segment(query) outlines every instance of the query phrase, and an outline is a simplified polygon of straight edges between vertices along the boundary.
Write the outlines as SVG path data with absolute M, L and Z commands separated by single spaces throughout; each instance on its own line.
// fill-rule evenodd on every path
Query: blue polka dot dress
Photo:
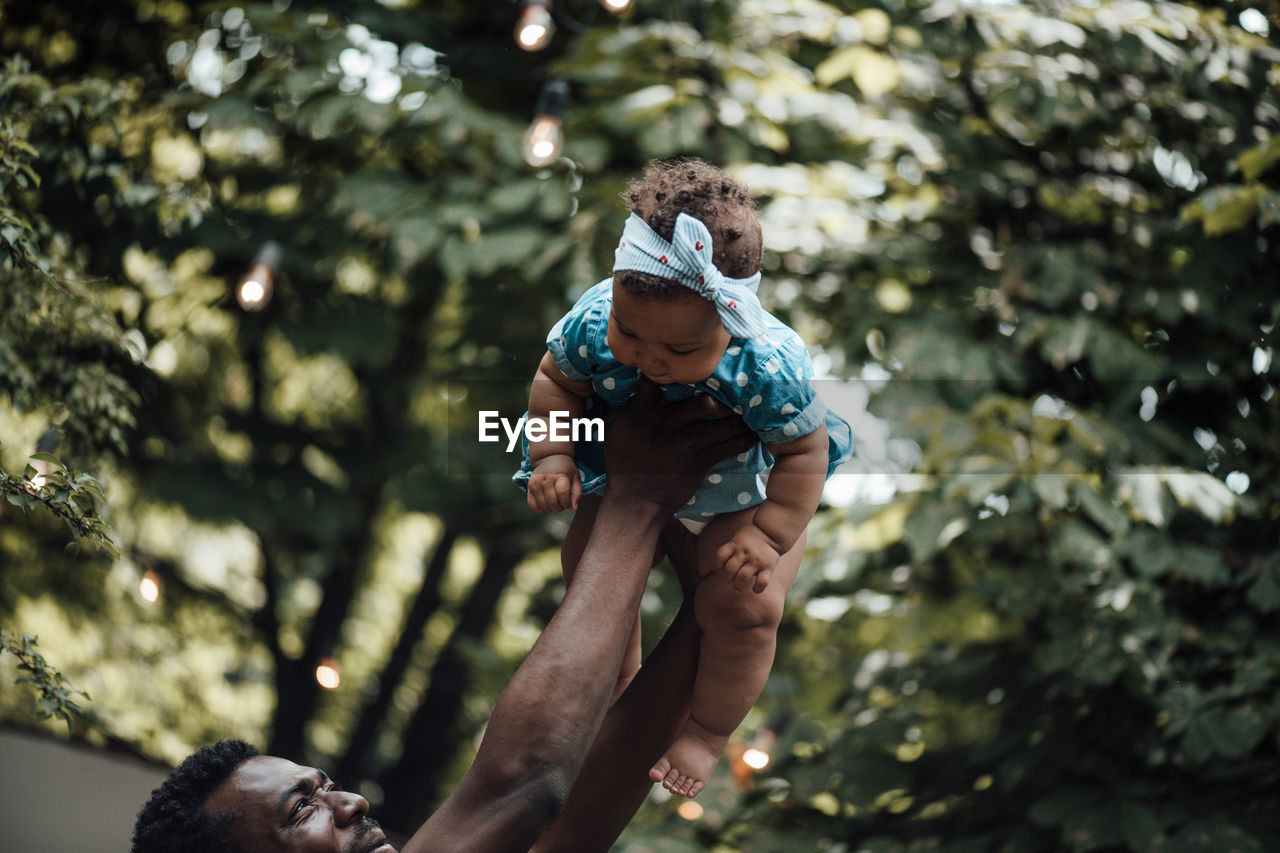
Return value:
M 775 460 L 766 445 L 790 443 L 826 423 L 828 438 L 828 477 L 851 456 L 852 430 L 844 419 L 829 411 L 812 388 L 813 368 L 802 339 L 790 328 L 769 314 L 765 333 L 753 339 L 732 338 L 715 372 L 699 383 L 659 386 L 666 399 L 679 399 L 705 392 L 738 413 L 761 440 L 753 449 L 718 463 L 677 517 L 705 523 L 720 514 L 757 505 L 765 499 L 765 476 Z M 622 408 L 632 396 L 639 371 L 619 363 L 607 346 L 607 331 L 612 301 L 612 277 L 590 288 L 548 334 L 547 347 L 559 369 L 571 380 L 591 382 L 597 399 L 588 401 L 587 417 L 602 413 L 601 403 Z M 584 493 L 603 493 L 606 482 L 602 445 L 581 442 L 574 448 Z M 513 479 L 524 488 L 532 472 L 526 439 L 523 463 Z

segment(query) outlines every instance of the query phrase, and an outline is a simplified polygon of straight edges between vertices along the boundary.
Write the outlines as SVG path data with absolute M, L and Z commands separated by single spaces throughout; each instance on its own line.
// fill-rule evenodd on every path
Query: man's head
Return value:
M 341 791 L 323 772 L 261 753 L 243 741 L 229 740 L 204 748 L 186 759 L 155 792 L 141 811 L 134 832 L 132 853 L 264 853 L 268 851 L 324 851 L 328 853 L 393 853 L 377 823 L 367 817 L 368 804 L 362 797 Z

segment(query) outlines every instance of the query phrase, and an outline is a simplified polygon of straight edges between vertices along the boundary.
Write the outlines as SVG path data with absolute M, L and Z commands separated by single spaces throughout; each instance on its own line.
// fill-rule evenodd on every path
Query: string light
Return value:
M 740 788 L 746 789 L 751 786 L 753 775 L 768 767 L 772 760 L 772 753 L 780 733 L 790 721 L 791 713 L 785 709 L 779 709 L 771 714 L 767 720 L 763 729 L 749 744 L 733 743 L 727 751 L 729 759 L 731 775 Z
M 755 771 L 762 770 L 767 767 L 771 760 L 769 752 L 763 749 L 754 746 L 746 749 L 743 754 L 742 760 L 745 765 Z
M 280 248 L 275 242 L 268 242 L 263 246 L 247 271 L 237 285 L 235 293 L 240 307 L 247 311 L 259 311 L 266 307 L 272 297 L 274 281 L 280 261 Z
M 624 11 L 629 8 L 631 4 L 631 0 L 600 0 L 600 4 L 607 10 L 616 14 Z
M 142 577 L 139 584 L 139 594 L 142 599 L 148 603 L 155 603 L 159 598 L 161 590 L 160 576 L 153 570 L 147 570 Z
M 568 83 L 558 78 L 547 82 L 540 93 L 535 112 L 535 117 L 524 135 L 521 146 L 522 154 L 526 162 L 535 167 L 544 167 L 558 160 L 563 147 L 562 117 L 568 93 Z
M 677 807 L 677 814 L 686 820 L 693 821 L 700 819 L 704 813 L 703 807 L 699 804 L 691 800 L 686 800 Z
M 315 679 L 322 688 L 329 690 L 335 690 L 340 686 L 341 678 L 337 661 L 332 657 L 324 657 L 317 665 L 315 671 Z
M 46 476 L 52 467 L 45 461 L 36 459 L 29 462 L 29 466 L 33 469 L 34 473 L 29 479 L 27 483 L 28 487 L 33 491 L 38 492 L 46 485 L 47 480 Z
M 515 29 L 515 39 L 518 46 L 525 51 L 534 52 L 545 49 L 549 44 L 555 32 L 555 25 L 550 11 L 549 0 L 524 0 L 524 5 Z
M 35 473 L 29 479 L 27 485 L 29 489 L 38 492 L 47 484 L 47 475 L 52 469 L 51 464 L 43 459 L 34 458 L 28 463 Z M 37 454 L 51 454 L 56 448 L 59 438 L 57 428 L 49 427 L 41 435 L 37 441 L 35 448 Z

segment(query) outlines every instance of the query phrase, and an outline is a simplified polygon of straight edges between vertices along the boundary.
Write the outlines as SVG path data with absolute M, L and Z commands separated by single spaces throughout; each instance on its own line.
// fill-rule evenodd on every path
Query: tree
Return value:
M 860 96 L 877 115 L 912 115 L 921 145 L 892 159 L 865 242 L 846 258 L 847 353 L 883 367 L 873 406 L 918 447 L 913 481 L 883 508 L 855 510 L 856 532 L 828 538 L 809 601 L 846 616 L 829 625 L 797 619 L 775 698 L 827 695 L 827 711 L 800 719 L 783 737 L 778 763 L 739 809 L 721 809 L 694 837 L 735 849 L 1261 850 L 1274 846 L 1277 724 L 1274 618 L 1277 596 L 1275 457 L 1276 408 L 1272 334 L 1280 309 L 1276 289 L 1275 44 L 1235 28 L 1220 13 L 1180 4 L 1026 4 L 999 6 L 887 3 L 881 35 L 848 45 L 829 37 L 815 81 Z

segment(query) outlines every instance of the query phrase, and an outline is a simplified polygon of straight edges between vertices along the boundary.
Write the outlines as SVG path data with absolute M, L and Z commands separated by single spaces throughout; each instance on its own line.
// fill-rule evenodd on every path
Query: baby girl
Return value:
M 649 773 L 674 793 L 692 798 L 704 787 L 728 739 L 758 698 L 771 669 L 784 600 L 799 567 L 807 525 L 818 505 L 826 478 L 850 455 L 851 431 L 847 422 L 828 411 L 811 387 L 813 371 L 804 343 L 795 332 L 763 310 L 757 298 L 762 250 L 761 229 L 748 191 L 717 168 L 696 160 L 650 164 L 625 195 L 631 210 L 616 251 L 612 277 L 590 288 L 548 334 L 548 348 L 531 385 L 528 417 L 547 419 L 553 411 L 576 416 L 627 402 L 641 373 L 671 398 L 707 393 L 740 415 L 761 439 L 755 449 L 719 464 L 676 517 L 697 536 L 699 583 L 693 602 L 702 637 L 690 716 L 679 736 Z M 599 446 L 550 440 L 530 443 L 517 481 L 526 487 L 530 507 L 539 512 L 577 510 L 561 552 L 564 573 L 569 583 L 589 536 L 606 480 Z M 638 619 L 614 695 L 619 695 L 641 665 L 640 623 Z

